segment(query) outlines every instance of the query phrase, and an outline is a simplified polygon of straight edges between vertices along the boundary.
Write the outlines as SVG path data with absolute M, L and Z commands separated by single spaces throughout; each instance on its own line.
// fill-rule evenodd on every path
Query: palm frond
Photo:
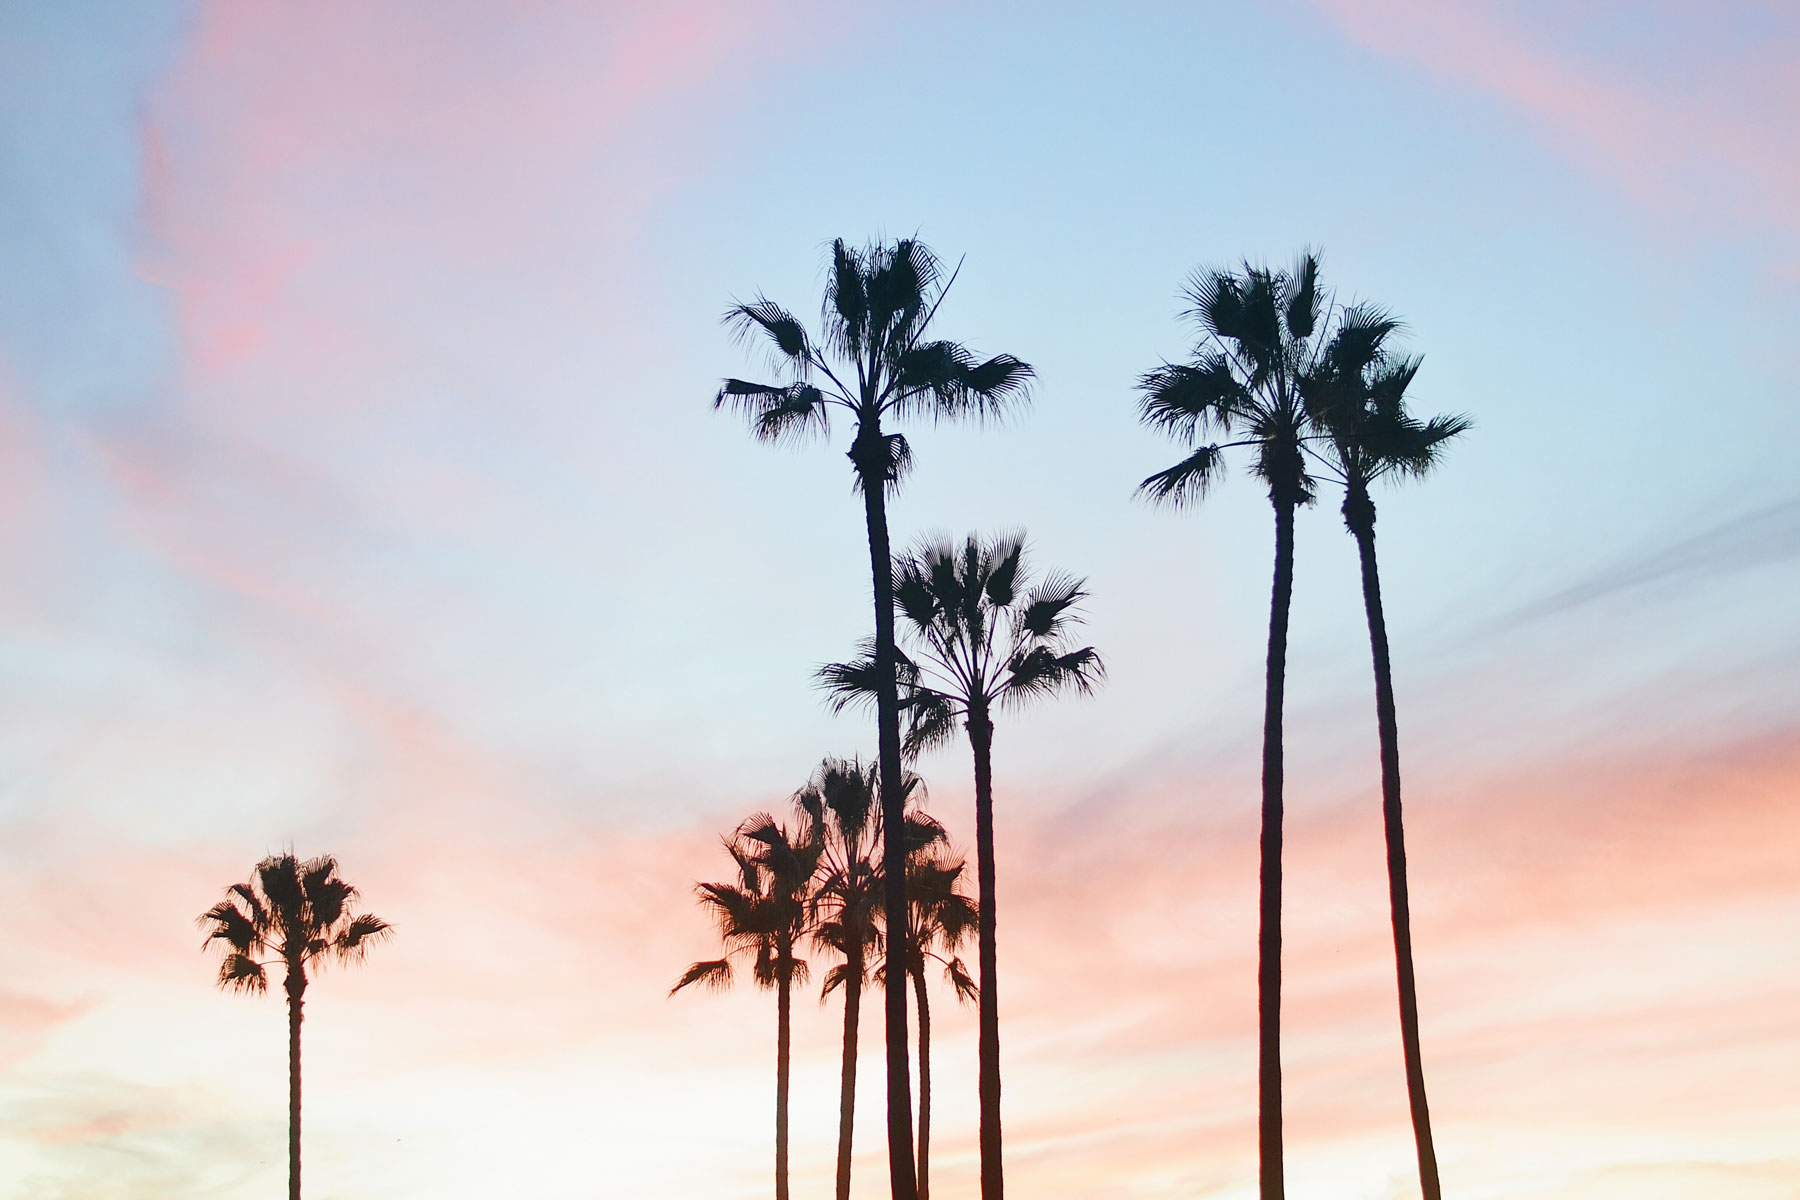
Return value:
M 869 328 L 870 308 L 864 256 L 848 247 L 840 237 L 833 242 L 831 266 L 826 288 L 822 314 L 827 343 L 834 351 L 848 358 L 859 359 L 863 353 Z
M 947 830 L 936 818 L 925 812 L 916 809 L 906 814 L 904 821 L 903 840 L 909 857 L 939 845 L 947 844 L 949 837 Z
M 959 1001 L 966 1004 L 976 1003 L 979 999 L 980 989 L 959 957 L 953 957 L 945 965 L 946 975 L 952 984 Z
M 1042 640 L 1056 637 L 1071 623 L 1075 607 L 1088 596 L 1084 580 L 1061 572 L 1054 572 L 1032 591 L 1018 618 L 1018 626 L 1033 639 Z
M 233 951 L 224 956 L 217 979 L 217 986 L 229 990 L 261 994 L 267 990 L 267 976 L 263 966 L 245 954 Z
M 852 980 L 858 980 L 866 974 L 847 962 L 840 962 L 827 971 L 821 982 L 820 1003 L 825 1004 L 832 993 L 840 989 L 846 989 Z
M 864 250 L 862 259 L 869 315 L 869 335 L 895 354 L 905 353 L 915 343 L 929 309 L 929 295 L 940 277 L 940 266 L 936 257 L 928 248 L 914 239 L 902 238 L 890 246 L 872 246 Z
M 250 884 L 241 882 L 232 885 L 227 890 L 228 896 L 235 895 L 243 903 L 243 910 L 255 928 L 260 931 L 266 928 L 269 918 L 268 911 L 261 898 Z
M 1179 508 L 1198 503 L 1224 473 L 1224 461 L 1219 445 L 1209 445 L 1198 448 L 1180 462 L 1143 480 L 1138 490 L 1152 502 Z
M 256 882 L 271 909 L 271 919 L 284 924 L 303 918 L 305 896 L 301 878 L 301 865 L 292 854 L 270 855 L 260 862 L 255 869 Z
M 386 921 L 372 914 L 363 913 L 353 918 L 348 925 L 337 934 L 331 945 L 332 953 L 341 961 L 360 961 L 365 958 L 370 945 L 387 939 L 393 935 L 393 927 Z
M 980 588 L 988 603 L 996 608 L 1008 608 L 1013 602 L 1016 583 L 1020 575 L 1025 552 L 1025 536 L 1021 533 L 1014 532 L 999 535 L 979 551 L 983 569 Z
M 730 938 L 757 931 L 755 908 L 756 897 L 748 889 L 717 882 L 696 883 L 696 892 L 701 904 L 713 918 L 722 937 Z
M 803 325 L 782 307 L 760 295 L 752 302 L 732 305 L 721 320 L 739 341 L 745 341 L 759 334 L 764 335 L 772 346 L 779 362 L 783 363 L 800 379 L 804 379 L 810 370 L 813 358 L 811 343 Z
M 929 750 L 945 744 L 955 736 L 956 720 L 962 710 L 950 697 L 931 689 L 915 688 L 905 700 L 907 724 L 902 753 L 910 760 Z
M 1416 479 L 1427 475 L 1441 463 L 1448 442 L 1474 427 L 1472 419 L 1460 414 L 1440 414 L 1421 424 L 1412 420 L 1406 435 L 1385 457 L 1382 463 L 1399 476 Z
M 728 377 L 723 383 L 714 403 L 715 409 L 729 406 L 746 417 L 754 437 L 761 441 L 772 443 L 795 442 L 829 431 L 829 404 L 820 389 L 808 383 L 797 383 L 783 386 L 762 384 Z
M 1140 377 L 1140 418 L 1149 426 L 1189 440 L 1207 431 L 1230 432 L 1249 405 L 1249 390 L 1238 380 L 1225 356 L 1213 351 L 1192 365 L 1167 364 Z
M 931 563 L 937 561 L 936 556 L 925 560 L 915 555 L 896 560 L 893 585 L 895 605 L 901 616 L 917 630 L 923 632 L 933 627 L 945 606 L 942 602 L 939 587 L 935 586 Z
M 1217 268 L 1202 268 L 1191 274 L 1185 293 L 1190 303 L 1188 314 L 1199 323 L 1205 332 L 1218 339 L 1237 339 L 1242 332 L 1243 289 L 1239 279 L 1231 272 Z
M 1285 281 L 1287 285 L 1286 292 L 1285 318 L 1289 336 L 1295 339 L 1305 339 L 1311 336 L 1318 322 L 1321 304 L 1321 297 L 1318 286 L 1320 259 L 1315 251 L 1303 250 Z
M 967 348 L 951 341 L 935 341 L 910 348 L 895 360 L 888 404 L 890 411 L 953 419 L 996 416 L 1028 398 L 1033 368 L 1011 355 L 1000 355 L 979 364 Z
M 262 935 L 252 918 L 227 899 L 216 904 L 197 920 L 204 927 L 209 923 L 213 926 L 202 945 L 207 946 L 216 940 L 225 942 L 235 953 L 248 954 L 262 947 Z
M 1105 674 L 1104 663 L 1092 646 L 1060 654 L 1045 646 L 1040 646 L 1012 660 L 1002 698 L 1007 702 L 1015 704 L 1023 700 L 1051 696 L 1067 689 L 1089 695 Z
M 320 871 L 309 871 L 304 878 L 312 925 L 325 930 L 336 925 L 342 917 L 349 902 L 355 895 L 355 889 L 345 881 L 335 876 L 336 864 L 332 862 L 327 869 Z
M 865 708 L 874 705 L 877 699 L 881 678 L 871 649 L 862 656 L 847 663 L 829 663 L 818 668 L 815 674 L 818 685 L 826 694 L 828 706 L 834 714 L 840 714 L 848 708 Z
M 687 969 L 669 992 L 670 997 L 693 984 L 706 990 L 723 991 L 731 985 L 733 974 L 729 959 L 721 959 L 696 962 Z
M 1402 327 L 1400 321 L 1382 307 L 1365 303 L 1346 308 L 1322 357 L 1324 362 L 1337 372 L 1348 377 L 1358 377 L 1381 362 L 1388 342 Z

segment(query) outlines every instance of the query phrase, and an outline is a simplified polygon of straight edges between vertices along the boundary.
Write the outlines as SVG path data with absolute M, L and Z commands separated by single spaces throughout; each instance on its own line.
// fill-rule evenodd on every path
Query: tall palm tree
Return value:
M 856 760 L 824 759 L 805 788 L 795 795 L 796 804 L 824 830 L 820 878 L 814 894 L 811 936 L 815 945 L 840 959 L 824 976 L 820 1002 L 841 988 L 845 1000 L 836 1175 L 836 1200 L 847 1200 L 850 1191 L 861 992 L 870 975 L 871 959 L 883 946 L 881 924 L 883 877 L 876 849 L 880 821 L 877 770 Z
M 927 543 L 895 563 L 894 604 L 906 623 L 912 652 L 897 662 L 907 692 L 909 715 L 908 750 L 916 751 L 951 737 L 959 720 L 968 733 L 974 757 L 979 901 L 979 1077 L 982 1200 L 1002 1200 L 1003 1185 L 996 966 L 995 881 L 991 758 L 995 710 L 1068 689 L 1088 692 L 1105 671 L 1093 647 L 1072 648 L 1067 638 L 1079 621 L 1075 608 L 1086 595 L 1081 580 L 1055 573 L 1031 588 L 1024 566 L 1024 538 L 1014 533 L 984 542 L 971 536 L 964 544 Z M 877 648 L 867 645 L 860 660 L 823 667 L 819 676 L 837 708 L 868 701 L 880 679 Z
M 816 341 L 793 315 L 764 297 L 732 306 L 724 319 L 741 337 L 766 337 L 787 381 L 776 384 L 726 379 L 715 399 L 715 408 L 728 405 L 744 413 L 759 440 L 778 441 L 827 432 L 832 409 L 842 409 L 855 424 L 849 454 L 864 507 L 873 586 L 879 769 L 884 794 L 900 795 L 902 774 L 886 498 L 910 464 L 910 448 L 901 434 L 884 430 L 884 418 L 987 416 L 1026 398 L 1032 368 L 1009 354 L 980 361 L 962 344 L 930 338 L 933 320 L 955 276 L 945 277 L 933 252 L 912 238 L 852 250 L 841 238 L 834 243 L 822 311 L 822 336 Z M 915 1200 L 902 944 L 891 938 L 884 952 L 890 968 L 885 993 L 889 1162 L 893 1200 Z M 897 872 L 889 878 L 884 902 L 889 928 L 903 928 L 905 917 L 904 879 Z M 904 856 L 898 823 L 886 828 L 884 851 L 893 862 Z
M 1447 442 L 1472 426 L 1467 417 L 1443 414 L 1422 422 L 1407 413 L 1404 396 L 1419 368 L 1419 359 L 1390 352 L 1387 342 L 1400 326 L 1379 308 L 1357 307 L 1346 311 L 1339 332 L 1316 369 L 1302 380 L 1302 390 L 1316 426 L 1324 431 L 1316 455 L 1326 472 L 1345 487 L 1342 517 L 1358 546 L 1374 673 L 1387 861 L 1405 1070 L 1424 1200 L 1441 1200 L 1441 1191 L 1423 1075 L 1411 933 L 1396 715 L 1389 648 L 1375 548 L 1376 509 L 1369 488 L 1379 478 L 1422 478 L 1440 462 Z
M 791 1044 L 791 993 L 793 984 L 807 979 L 808 965 L 794 954 L 794 946 L 805 932 L 812 884 L 822 849 L 819 827 L 808 820 L 791 832 L 766 813 L 753 815 L 722 841 L 738 872 L 735 883 L 704 882 L 695 886 L 700 903 L 713 916 L 726 952 L 721 958 L 693 963 L 670 990 L 670 996 L 691 985 L 721 990 L 733 983 L 733 959 L 749 959 L 755 985 L 777 992 L 776 1148 L 775 1153 L 776 1200 L 788 1200 L 788 1121 Z
M 370 945 L 391 935 L 392 927 L 377 915 L 351 913 L 359 891 L 339 876 L 337 860 L 328 855 L 302 861 L 289 853 L 266 857 L 256 865 L 249 881 L 229 886 L 225 898 L 202 914 L 197 922 L 208 931 L 203 948 L 220 941 L 226 947 L 217 980 L 222 989 L 263 993 L 268 987 L 267 967 L 281 964 L 288 1011 L 289 1125 L 289 1200 L 299 1200 L 301 1193 L 301 1025 L 309 974 L 331 961 L 362 962 Z
M 908 915 L 908 973 L 913 985 L 918 1021 L 918 1066 L 917 1175 L 919 1200 L 928 1200 L 932 1103 L 931 1072 L 931 1014 L 927 981 L 928 964 L 935 961 L 942 969 L 960 1001 L 977 1002 L 980 989 L 955 952 L 978 925 L 978 903 L 961 888 L 967 863 L 950 850 L 947 833 L 937 821 L 916 810 L 909 819 L 907 875 Z
M 1262 1200 L 1280 1200 L 1284 1195 L 1282 1140 L 1280 1042 L 1283 756 L 1282 727 L 1288 621 L 1293 579 L 1295 511 L 1315 498 L 1302 447 L 1311 432 L 1298 381 L 1316 365 L 1333 323 L 1319 287 L 1319 256 L 1308 251 L 1286 272 L 1246 264 L 1242 273 L 1204 268 L 1191 278 L 1186 294 L 1200 335 L 1191 363 L 1164 365 L 1140 378 L 1142 421 L 1195 445 L 1186 459 L 1145 479 L 1139 490 L 1153 501 L 1183 506 L 1199 502 L 1224 471 L 1227 452 L 1238 448 L 1250 455 L 1253 474 L 1266 484 L 1277 527 L 1267 656 L 1263 739 L 1259 970 L 1259 1153 Z M 1200 442 L 1216 435 L 1230 440 Z

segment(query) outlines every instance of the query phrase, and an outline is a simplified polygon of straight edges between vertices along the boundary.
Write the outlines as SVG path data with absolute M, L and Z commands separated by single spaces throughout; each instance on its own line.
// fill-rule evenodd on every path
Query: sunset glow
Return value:
M 755 809 L 781 813 L 823 754 L 875 754 L 873 721 L 827 710 L 812 675 L 868 635 L 869 562 L 844 446 L 760 447 L 710 405 L 721 379 L 765 366 L 718 325 L 726 304 L 763 293 L 814 319 L 829 240 L 918 235 L 962 271 L 943 309 L 958 338 L 1035 365 L 1035 403 L 1001 423 L 908 427 L 917 466 L 888 508 L 896 540 L 1027 529 L 1038 560 L 1087 578 L 1084 633 L 1107 657 L 1103 689 L 1007 718 L 994 743 L 1008 1176 L 1017 1198 L 1256 1197 L 1257 786 L 1271 525 L 1265 490 L 1239 470 L 1197 511 L 1169 513 L 1133 499 L 1136 482 L 1174 459 L 1134 415 L 1138 374 L 1189 352 L 1179 292 L 1191 269 L 1321 250 L 1340 300 L 1377 299 L 1405 319 L 1418 406 L 1475 418 L 1437 477 L 1376 496 L 1400 716 L 1423 1046 L 1446 1195 L 1463 1200 L 1789 1200 L 1800 1192 L 1800 405 L 1800 12 L 1783 5 L 1290 0 L 1267 6 L 559 2 L 43 3 L 0 14 L 0 1200 L 244 1200 L 281 1194 L 287 1121 L 282 1004 L 218 990 L 194 919 L 267 853 L 332 854 L 397 935 L 356 969 L 328 968 L 306 1002 L 307 1194 L 320 1200 L 767 1196 L 774 1106 L 774 1001 L 754 990 L 667 992 L 717 942 L 692 886 L 728 870 L 718 837 Z M 1330 491 L 1301 513 L 1287 689 L 1286 1118 L 1292 1200 L 1400 1200 L 1420 1194 L 1397 1031 L 1373 706 L 1356 553 Z M 794 1004 L 793 1195 L 832 1194 L 842 1008 L 809 985 Z M 934 999 L 933 1200 L 978 1196 L 975 1010 Z M 887 1195 L 879 1002 L 863 1011 L 855 1194 Z M 967 747 L 921 759 L 931 809 L 973 854 Z

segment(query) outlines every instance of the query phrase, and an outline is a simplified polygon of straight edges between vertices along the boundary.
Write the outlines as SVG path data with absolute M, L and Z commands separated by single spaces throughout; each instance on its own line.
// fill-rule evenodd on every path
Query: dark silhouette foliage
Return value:
M 370 946 L 392 935 L 392 927 L 380 917 L 351 911 L 359 891 L 337 874 L 338 864 L 330 855 L 302 861 L 290 853 L 268 856 L 256 865 L 249 881 L 231 885 L 224 897 L 197 920 L 207 932 L 204 948 L 221 942 L 224 952 L 218 976 L 221 989 L 262 993 L 268 989 L 268 967 L 279 964 L 283 969 L 289 1028 L 289 1199 L 298 1200 L 301 1194 L 301 1032 L 305 994 L 312 974 L 330 962 L 362 962 Z
M 714 404 L 741 412 L 758 439 L 777 443 L 828 433 L 834 409 L 855 423 L 848 455 L 864 506 L 875 614 L 874 661 L 880 790 L 884 796 L 899 796 L 903 787 L 892 604 L 893 597 L 886 499 L 910 466 L 911 450 L 903 434 L 884 429 L 884 420 L 984 418 L 1026 401 L 1032 368 L 1009 354 L 980 359 L 962 344 L 935 337 L 934 319 L 956 275 L 945 276 L 937 256 L 914 238 L 853 248 L 840 239 L 833 243 L 821 313 L 821 335 L 815 339 L 793 314 L 764 297 L 731 306 L 724 321 L 741 338 L 757 340 L 770 351 L 779 381 L 724 380 Z M 887 970 L 884 999 L 890 1184 L 893 1200 L 916 1200 L 904 981 L 904 938 L 890 937 L 884 949 Z M 904 878 L 895 872 L 887 881 L 883 910 L 889 929 L 905 928 Z M 903 860 L 899 824 L 886 827 L 884 853 L 891 862 Z

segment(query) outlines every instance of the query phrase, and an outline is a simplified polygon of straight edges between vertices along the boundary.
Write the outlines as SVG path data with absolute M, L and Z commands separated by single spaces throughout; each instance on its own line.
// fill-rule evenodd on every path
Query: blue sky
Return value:
M 1427 1053 L 1442 1064 L 1446 1168 L 1469 1195 L 1649 1195 L 1645 1172 L 1714 1195 L 1787 1196 L 1800 1169 L 1775 1130 L 1800 1042 L 1770 1017 L 1798 988 L 1788 844 L 1800 722 L 1794 327 L 1800 284 L 1795 18 L 1781 7 L 1300 1 L 1276 5 L 786 6 L 358 6 L 14 5 L 0 31 L 0 631 L 0 956 L 23 965 L 0 993 L 0 1105 L 59 1113 L 0 1141 L 0 1196 L 158 1196 L 217 1148 L 280 1139 L 274 1008 L 212 993 L 190 918 L 268 849 L 328 847 L 408 936 L 320 1001 L 319 1032 L 321 1194 L 448 1195 L 492 1185 L 451 1113 L 502 1087 L 531 1092 L 558 1120 L 626 1123 L 620 1178 L 749 1195 L 763 1180 L 761 1131 L 667 1133 L 695 1087 L 766 1107 L 760 997 L 660 1001 L 707 934 L 686 890 L 741 813 L 780 802 L 822 754 L 868 751 L 869 730 L 820 706 L 809 677 L 867 628 L 867 558 L 841 443 L 771 450 L 708 405 L 719 378 L 762 366 L 718 325 L 727 303 L 762 292 L 812 318 L 829 240 L 917 234 L 963 269 L 940 317 L 946 333 L 1035 364 L 1035 404 L 1000 427 L 910 429 L 918 467 L 893 507 L 895 538 L 1025 527 L 1040 563 L 1089 577 L 1089 631 L 1112 668 L 1103 693 L 1008 722 L 998 752 L 1015 926 L 1019 1170 L 1057 1195 L 1242 1195 L 1251 1175 L 1248 997 L 1254 790 L 1272 520 L 1241 473 L 1193 513 L 1150 510 L 1132 487 L 1181 453 L 1134 422 L 1136 376 L 1192 348 L 1179 292 L 1193 268 L 1321 250 L 1337 296 L 1391 306 L 1425 360 L 1415 403 L 1477 422 L 1437 479 L 1378 497 L 1421 902 Z M 1353 549 L 1328 494 L 1301 521 L 1290 689 L 1297 1087 L 1295 1195 L 1403 1196 L 1409 1185 L 1383 952 L 1367 657 Z M 829 1152 L 830 1013 L 804 1034 L 804 1164 Z M 959 1042 L 946 1016 L 943 1194 L 972 1194 Z M 399 1015 L 451 975 L 467 928 L 495 941 L 436 1022 Z M 1115 1012 L 1061 945 L 1108 955 L 1142 990 Z M 934 805 L 967 836 L 961 749 L 926 764 Z M 584 1195 L 580 1163 L 548 1155 L 528 1181 L 534 1196 Z M 492 1116 L 493 1156 L 530 1154 L 530 1122 Z M 1749 1062 L 1741 1112 L 1659 1091 L 1705 1097 Z M 530 937 L 490 924 L 489 893 L 537 917 Z M 219 1198 L 267 1190 L 267 1167 L 207 1180 Z M 375 1153 L 357 1132 L 402 1123 L 405 1152 Z M 1537 1146 L 1529 1179 L 1503 1146 Z

